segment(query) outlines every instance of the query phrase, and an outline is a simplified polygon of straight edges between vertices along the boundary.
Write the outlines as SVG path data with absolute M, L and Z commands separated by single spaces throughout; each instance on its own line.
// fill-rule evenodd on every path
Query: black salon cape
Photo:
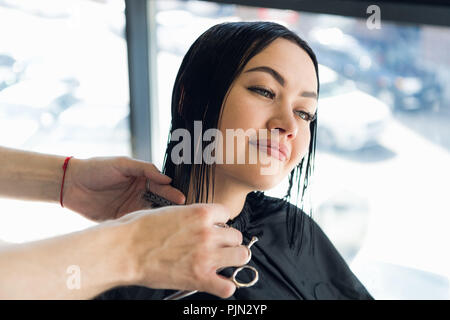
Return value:
M 349 268 L 347 264 L 327 237 L 316 223 L 299 208 L 280 199 L 267 196 L 260 192 L 251 192 L 247 197 L 243 210 L 229 225 L 241 231 L 244 239 L 243 243 L 247 244 L 254 235 L 260 239 L 251 247 L 252 258 L 249 264 L 259 270 L 259 280 L 253 287 L 236 289 L 235 294 L 227 299 L 248 300 L 263 300 L 324 299 L 373 299 L 366 289 Z M 165 297 L 175 292 L 175 290 L 156 290 L 138 286 L 127 286 L 114 288 L 94 298 L 99 300 L 110 299 L 133 299 L 144 300 L 151 299 L 161 300 Z M 304 219 L 304 227 L 302 249 L 298 255 L 298 245 L 290 249 L 286 230 L 287 205 L 296 210 L 292 214 L 302 215 Z M 191 300 L 200 299 L 204 300 L 221 298 L 201 292 L 190 296 L 184 299 Z M 238 279 L 243 282 L 248 282 L 253 274 L 249 271 L 240 271 Z M 313 223 L 314 255 L 309 248 L 311 237 L 309 229 Z M 228 268 L 220 273 L 229 276 L 234 269 Z

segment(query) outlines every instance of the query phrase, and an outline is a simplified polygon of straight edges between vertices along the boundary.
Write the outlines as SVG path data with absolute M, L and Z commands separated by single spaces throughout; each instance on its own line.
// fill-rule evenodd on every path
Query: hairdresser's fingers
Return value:
M 169 184 L 173 180 L 169 177 L 161 173 L 159 169 L 153 164 L 148 162 L 133 159 L 126 157 L 119 157 L 116 161 L 115 166 L 123 175 L 133 177 L 137 177 L 144 176 L 152 181 L 162 184 Z
M 218 269 L 226 267 L 239 266 L 245 265 L 248 261 L 250 257 L 249 249 L 246 246 L 240 245 L 241 246 L 223 248 L 216 250 L 213 255 L 213 259 L 215 262 L 215 268 Z
M 150 180 L 149 183 L 149 190 L 154 193 L 170 201 L 180 205 L 185 203 L 185 197 L 182 192 L 168 184 L 159 184 L 154 182 Z
M 216 227 L 213 231 L 214 238 L 215 242 L 215 246 L 220 248 L 227 247 L 234 247 L 238 246 L 242 244 L 243 238 L 242 233 L 238 230 L 234 228 L 228 228 Z
M 227 278 L 218 274 L 214 272 L 205 283 L 205 289 L 199 291 L 204 291 L 220 297 L 224 299 L 231 297 L 234 293 L 236 289 L 235 284 Z

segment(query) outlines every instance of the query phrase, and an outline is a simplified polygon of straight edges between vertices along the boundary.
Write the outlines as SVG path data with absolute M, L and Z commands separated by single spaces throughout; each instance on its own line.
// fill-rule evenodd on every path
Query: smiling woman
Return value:
M 317 99 L 319 92 L 318 66 L 315 55 L 308 45 L 293 32 L 274 22 L 232 22 L 215 25 L 202 34 L 193 44 L 183 59 L 173 88 L 171 133 L 182 128 L 195 137 L 191 146 L 189 163 L 176 163 L 171 156 L 177 142 L 168 139 L 163 172 L 173 179 L 171 184 L 186 194 L 186 203 L 210 202 L 222 204 L 230 210 L 231 218 L 228 225 L 242 232 L 245 244 L 255 236 L 260 240 L 253 245 L 250 265 L 259 271 L 260 279 L 253 287 L 237 290 L 230 299 L 371 299 L 371 296 L 355 276 L 324 233 L 303 210 L 289 203 L 290 194 L 294 184 L 298 184 L 298 190 L 302 189 L 302 199 L 312 171 L 315 147 Z M 276 164 L 276 169 L 269 174 L 262 174 L 263 161 L 252 163 L 195 163 L 194 159 L 203 151 L 207 143 L 201 138 L 207 129 L 217 129 L 224 134 L 228 130 L 246 132 L 253 130 L 260 134 L 255 137 L 245 136 L 237 146 L 229 141 L 219 144 L 218 153 L 248 156 L 251 148 L 256 147 Z M 161 299 L 174 291 L 171 290 L 155 290 L 142 287 L 122 287 L 104 293 L 100 299 Z M 276 186 L 289 175 L 289 187 L 283 200 L 264 195 L 264 191 Z M 222 265 L 212 265 L 207 269 L 212 273 L 229 266 L 224 260 Z M 216 297 L 205 293 L 198 293 L 189 298 L 212 299 Z M 202 122 L 202 135 L 194 135 L 196 121 Z M 232 268 L 225 268 L 216 277 L 229 276 Z M 240 281 L 249 282 L 251 275 L 245 272 Z M 309 243 L 309 250 L 302 250 Z

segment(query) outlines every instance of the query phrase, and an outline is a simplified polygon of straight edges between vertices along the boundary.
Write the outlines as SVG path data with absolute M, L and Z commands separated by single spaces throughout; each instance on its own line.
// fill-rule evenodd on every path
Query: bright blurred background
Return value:
M 0 146 L 82 158 L 94 156 L 131 155 L 130 133 L 128 117 L 129 111 L 129 97 L 127 55 L 127 46 L 125 38 L 125 5 L 123 1 L 32 0 L 0 0 Z M 0 199 L 0 239 L 12 242 L 19 242 L 35 240 L 85 228 L 94 223 L 55 205 Z
M 321 88 L 318 113 L 318 136 L 314 179 L 308 195 L 314 218 L 324 230 L 356 274 L 376 299 L 450 299 L 450 207 L 447 198 L 450 187 L 450 75 L 450 27 L 381 21 L 381 29 L 368 29 L 365 19 L 340 16 L 200 1 L 151 0 L 149 18 L 156 27 L 148 32 L 155 36 L 156 70 L 152 70 L 157 94 L 152 131 L 153 154 L 160 156 L 151 160 L 161 169 L 170 125 L 170 107 L 173 84 L 183 56 L 196 38 L 210 27 L 220 22 L 262 20 L 275 21 L 297 32 L 315 50 L 320 66 Z M 81 157 L 116 155 L 132 156 L 125 19 L 125 3 L 121 0 L 90 1 L 86 0 L 0 0 L 0 146 Z M 94 224 L 58 206 L 0 199 L 0 239 L 12 242 L 25 242 L 85 228 Z M 282 197 L 288 188 L 286 181 L 266 194 Z

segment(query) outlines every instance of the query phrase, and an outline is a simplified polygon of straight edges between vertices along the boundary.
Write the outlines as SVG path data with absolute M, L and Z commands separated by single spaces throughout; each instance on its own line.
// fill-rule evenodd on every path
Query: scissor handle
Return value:
M 250 287 L 257 283 L 259 279 L 259 275 L 257 270 L 253 266 L 245 265 L 240 267 L 239 267 L 235 270 L 230 278 L 230 280 L 234 283 L 237 288 L 248 287 Z M 239 282 L 236 278 L 237 274 L 241 271 L 244 269 L 249 269 L 255 273 L 254 279 L 247 283 Z
M 248 260 L 245 265 L 239 267 L 235 270 L 230 278 L 230 280 L 234 283 L 237 288 L 248 287 L 250 287 L 257 283 L 259 279 L 259 274 L 257 270 L 253 267 L 246 264 L 251 260 L 252 254 L 251 247 L 254 243 L 258 241 L 258 238 L 254 235 L 251 240 L 247 246 L 246 245 L 247 250 L 248 248 L 249 256 Z M 239 282 L 236 278 L 237 274 L 244 269 L 248 269 L 252 271 L 255 275 L 252 281 L 248 282 L 248 283 Z

